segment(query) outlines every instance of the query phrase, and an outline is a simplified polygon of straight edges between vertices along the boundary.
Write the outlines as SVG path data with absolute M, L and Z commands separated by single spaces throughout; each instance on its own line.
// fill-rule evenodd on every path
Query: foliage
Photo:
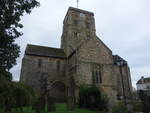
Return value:
M 69 111 L 68 112 L 67 108 L 65 104 L 56 104 L 56 111 L 54 112 L 50 112 L 53 113 L 104 113 L 99 111 L 94 111 L 85 109 L 77 108 L 73 110 Z
M 112 113 L 130 113 L 125 105 L 121 103 L 120 103 L 116 105 L 112 108 Z
M 33 101 L 36 96 L 34 91 L 33 88 L 22 82 L 19 82 L 19 83 L 21 86 L 22 87 L 26 89 L 27 91 L 28 89 L 28 91 L 31 95 L 33 99 L 32 99 Z
M 139 93 L 139 98 L 141 99 L 143 106 L 142 105 L 143 110 L 145 113 L 149 113 L 150 109 L 150 95 L 146 94 L 145 92 L 141 90 L 142 91 L 137 92 Z
M 22 107 L 29 106 L 31 105 L 33 96 L 33 92 L 32 94 L 30 90 L 29 91 L 27 87 L 24 87 L 26 86 L 21 83 L 13 83 L 13 90 L 12 95 L 14 102 L 14 106 L 12 106 L 16 108 L 20 108 L 21 111 L 22 109 Z
M 11 81 L 12 79 L 12 74 L 10 72 L 3 70 L 5 69 L 0 68 L 0 81 L 2 86 L 2 82 Z
M 107 100 L 106 96 L 104 96 L 96 86 L 91 86 L 93 87 L 81 87 L 79 93 L 79 107 L 82 108 L 98 109 L 99 110 L 107 110 L 107 106 L 108 98 Z
M 8 71 L 16 64 L 16 58 L 19 57 L 20 50 L 18 45 L 15 43 L 15 39 L 16 39 L 22 35 L 22 32 L 19 30 L 24 26 L 20 23 L 21 17 L 25 13 L 30 14 L 32 9 L 37 6 L 39 6 L 39 3 L 35 0 L 0 0 L 0 83 L 1 81 L 0 88 L 0 102 L 1 100 L 0 107 L 6 108 L 5 109 L 6 111 L 10 111 L 13 104 L 15 107 L 19 107 L 27 104 L 26 100 L 29 98 L 29 91 L 19 83 L 13 83 L 11 82 L 12 78 L 12 74 Z
M 5 111 L 10 111 L 11 107 L 12 103 L 13 105 L 12 100 L 12 86 L 11 82 L 4 80 L 2 80 L 0 86 L 0 99 L 1 103 L 0 104 L 1 108 L 3 108 L 4 109 L 5 107 Z
M 81 109 L 77 108 L 72 111 L 68 111 L 66 105 L 64 104 L 56 104 L 56 111 L 54 112 L 43 112 L 46 113 L 103 113 L 105 112 L 96 111 L 92 111 L 85 109 Z M 31 107 L 25 107 L 24 106 L 23 111 L 22 113 L 35 113 L 32 109 Z M 20 113 L 22 112 L 17 112 L 14 110 L 11 111 L 13 112 L 7 112 L 10 113 Z M 4 113 L 4 112 L 0 110 L 0 113 Z
M 146 96 L 147 95 L 143 92 L 145 91 L 140 90 L 139 92 L 138 90 L 139 98 L 143 101 L 144 101 Z
M 31 93 L 31 89 L 30 91 L 28 87 L 27 89 L 28 86 L 24 87 L 26 86 L 24 85 L 23 84 L 18 82 L 19 83 L 11 82 L 5 82 L 3 90 L 0 94 L 1 105 L 1 109 L 5 109 L 5 111 L 11 111 L 12 108 L 15 108 L 17 111 L 19 107 L 20 111 L 22 111 L 22 107 L 29 106 L 30 106 L 32 102 L 33 96 L 34 95 L 32 91 Z
M 143 107 L 141 102 L 139 101 L 134 101 L 132 102 L 133 106 L 133 111 L 138 112 L 142 112 L 142 107 Z
M 3 70 L 8 70 L 13 67 L 16 63 L 16 59 L 19 55 L 20 49 L 19 51 L 19 46 L 15 43 L 15 39 L 21 36 L 23 34 L 18 30 L 24 26 L 20 23 L 21 17 L 25 13 L 31 13 L 31 10 L 35 7 L 39 5 L 39 3 L 35 0 L 0 0 L 0 70 L 5 69 Z
M 8 100 L 9 102 L 10 98 L 9 98 L 12 92 L 11 89 L 12 89 L 11 86 L 12 88 L 10 80 L 11 81 L 12 80 L 12 76 L 11 73 L 8 72 L 3 69 L 1 70 L 0 71 L 0 108 L 4 108 L 4 107 Z
M 49 97 L 48 92 L 49 92 L 48 87 L 47 75 L 43 76 L 41 76 L 39 83 L 40 81 L 40 92 L 37 96 L 37 98 L 35 98 L 33 105 L 33 109 L 34 109 L 36 113 L 41 113 L 46 111 L 45 108 L 47 103 L 48 108 L 47 110 L 50 111 L 54 111 L 55 107 L 55 105 L 53 99 Z M 47 98 L 47 102 L 46 101 Z

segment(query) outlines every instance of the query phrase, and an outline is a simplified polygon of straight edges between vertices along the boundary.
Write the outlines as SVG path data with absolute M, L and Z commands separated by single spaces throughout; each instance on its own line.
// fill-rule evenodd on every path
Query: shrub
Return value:
M 112 108 L 112 113 L 130 113 L 125 105 L 121 103 L 119 103 Z
M 143 106 L 141 102 L 139 101 L 133 101 L 132 103 L 133 107 L 133 111 L 138 112 L 142 112 L 142 108 Z
M 5 69 L 0 68 L 0 107 L 1 109 L 5 109 L 6 111 L 10 111 L 10 106 L 11 104 L 9 100 L 11 100 L 12 84 L 11 86 L 12 74 L 11 73 L 4 70 Z
M 3 81 L 0 81 L 1 82 L 0 85 L 0 105 L 1 109 L 5 109 L 5 111 L 10 111 L 11 109 L 11 105 L 13 104 L 12 101 L 13 103 L 12 99 L 13 101 L 12 96 L 12 88 L 13 90 L 12 85 L 9 81 L 5 80 L 1 80 Z
M 3 83 L 0 86 L 0 108 L 6 111 L 11 111 L 12 108 L 16 108 L 17 111 L 18 109 L 19 108 L 22 112 L 22 108 L 26 106 L 30 106 L 32 101 L 33 95 L 33 91 L 31 94 L 31 88 L 30 91 L 28 87 L 27 89 L 27 86 L 19 82 L 13 82 L 7 81 Z
M 79 107 L 83 108 L 87 108 L 101 110 L 107 110 L 107 101 L 106 96 L 102 95 L 101 91 L 95 86 L 88 87 L 84 86 L 85 87 L 81 87 L 79 93 Z
M 142 103 L 142 108 L 144 112 L 145 113 L 149 113 L 150 109 L 150 95 L 146 94 L 145 92 L 141 90 L 142 91 L 137 92 L 139 93 L 139 98 L 141 99 Z
M 14 106 L 12 107 L 19 108 L 20 108 L 21 111 L 22 107 L 29 106 L 31 105 L 32 96 L 30 92 L 23 84 L 19 83 L 14 83 L 13 86 L 13 90 L 12 94 L 14 102 Z

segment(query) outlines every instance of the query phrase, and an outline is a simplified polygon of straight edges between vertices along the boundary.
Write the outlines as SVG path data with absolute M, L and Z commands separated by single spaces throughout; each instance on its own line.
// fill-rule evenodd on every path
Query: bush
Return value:
M 112 113 L 130 113 L 125 105 L 121 103 L 119 103 L 112 108 Z
M 139 96 L 140 100 L 141 98 L 142 104 L 142 108 L 144 112 L 145 113 L 149 113 L 150 109 L 150 95 L 146 94 L 145 92 L 141 90 L 141 91 L 138 92 Z
M 0 88 L 0 108 L 6 111 L 10 111 L 13 109 L 11 108 L 16 108 L 17 111 L 18 109 L 19 108 L 22 112 L 22 108 L 26 106 L 30 106 L 32 102 L 33 96 L 34 95 L 30 88 L 27 88 L 29 87 L 19 82 L 3 81 L 2 83 L 1 81 Z
M 12 107 L 19 108 L 20 108 L 21 111 L 22 109 L 22 107 L 30 106 L 32 102 L 32 95 L 30 91 L 28 90 L 27 86 L 24 85 L 24 84 L 17 82 L 19 83 L 13 83 L 13 88 L 12 95 L 14 103 L 14 106 Z
M 107 101 L 106 96 L 102 95 L 102 94 L 99 89 L 95 86 L 87 87 L 83 86 L 85 87 L 81 87 L 79 93 L 79 107 L 82 108 L 87 108 L 99 110 L 107 110 Z
M 12 90 L 11 86 L 12 88 L 10 81 L 11 83 L 12 78 L 12 74 L 11 73 L 4 70 L 5 69 L 0 68 L 0 107 L 1 109 L 5 109 L 5 107 L 6 109 L 5 104 L 9 104 L 10 105 L 9 103 L 11 102 L 8 103 L 8 100 L 10 100 L 11 90 L 12 92 L 11 88 Z
M 142 112 L 142 108 L 143 106 L 141 102 L 139 101 L 136 101 L 132 102 L 133 107 L 133 111 L 138 112 Z
M 0 105 L 1 109 L 5 109 L 5 111 L 10 111 L 11 109 L 11 105 L 13 104 L 12 101 L 13 103 L 12 94 L 12 88 L 13 90 L 11 82 L 8 81 L 4 79 L 2 80 L 1 78 L 0 83 Z

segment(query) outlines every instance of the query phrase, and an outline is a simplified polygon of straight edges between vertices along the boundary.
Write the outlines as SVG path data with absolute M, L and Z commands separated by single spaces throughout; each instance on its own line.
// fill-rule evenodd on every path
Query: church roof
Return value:
M 28 44 L 25 52 L 26 55 L 39 56 L 49 57 L 58 58 L 66 58 L 66 54 L 65 54 L 63 49 L 57 48 L 46 47 L 44 46 L 34 45 Z
M 127 61 L 126 61 L 121 57 L 117 55 L 112 56 L 114 57 L 114 63 L 117 64 L 117 62 L 123 61 L 124 64 L 127 64 Z

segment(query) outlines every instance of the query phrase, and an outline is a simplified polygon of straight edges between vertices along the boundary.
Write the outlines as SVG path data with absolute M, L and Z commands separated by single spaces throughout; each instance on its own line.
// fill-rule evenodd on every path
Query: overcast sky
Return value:
M 133 86 L 135 87 L 136 81 L 142 77 L 140 76 L 150 77 L 150 19 L 150 0 L 80 0 L 79 8 L 93 12 L 95 15 L 96 26 L 96 30 L 97 34 L 101 39 L 113 52 L 113 54 L 117 54 L 127 60 L 130 67 Z M 21 47 L 21 54 L 17 61 L 17 65 L 10 71 L 13 73 L 13 79 L 18 81 L 20 76 L 21 62 L 22 58 L 24 54 L 26 45 L 30 43 L 31 44 L 41 45 L 45 46 L 54 47 L 60 47 L 60 39 L 62 32 L 63 20 L 69 7 L 69 6 L 76 7 L 76 0 L 39 0 L 41 5 L 40 7 L 34 9 L 30 15 L 26 15 L 22 17 L 22 22 L 25 27 L 21 31 L 25 34 L 16 41 Z

